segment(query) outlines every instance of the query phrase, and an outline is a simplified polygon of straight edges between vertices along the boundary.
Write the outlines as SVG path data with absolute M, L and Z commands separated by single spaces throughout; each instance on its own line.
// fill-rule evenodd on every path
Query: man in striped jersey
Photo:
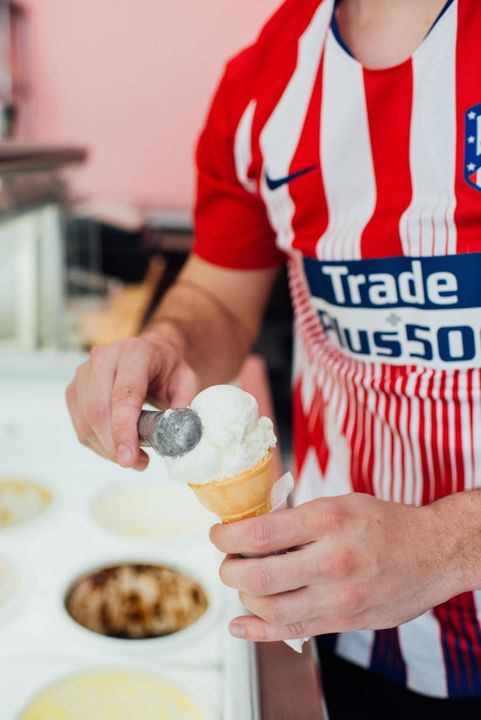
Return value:
M 481 77 L 479 58 L 481 5 L 475 0 L 287 0 L 265 27 L 254 45 L 228 63 L 199 143 L 195 249 L 183 272 L 141 338 L 95 350 L 68 390 L 68 403 L 81 441 L 126 467 L 144 468 L 147 462 L 136 441 L 136 421 L 145 396 L 159 403 L 186 405 L 200 386 L 232 378 L 256 336 L 277 266 L 288 259 L 295 312 L 294 426 L 297 473 L 296 508 L 212 530 L 212 541 L 228 555 L 220 570 L 225 583 L 238 589 L 252 616 L 234 619 L 229 628 L 235 636 L 264 641 L 318 635 L 331 717 L 478 717 L 481 712 L 481 492 L 481 222 Z M 297 551 L 259 559 L 237 559 L 236 553 L 277 551 L 295 547 Z

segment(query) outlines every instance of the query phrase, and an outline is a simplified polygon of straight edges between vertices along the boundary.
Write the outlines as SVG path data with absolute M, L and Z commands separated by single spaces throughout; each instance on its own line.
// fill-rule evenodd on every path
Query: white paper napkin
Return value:
M 289 495 L 294 487 L 294 479 L 291 473 L 287 471 L 273 486 L 271 496 L 271 512 L 286 508 L 287 499 Z M 287 645 L 297 652 L 301 654 L 304 643 L 310 639 L 306 636 L 305 638 L 293 639 L 284 641 Z M 261 553 L 259 554 L 243 554 L 242 557 L 249 558 L 259 558 L 268 556 L 271 553 Z

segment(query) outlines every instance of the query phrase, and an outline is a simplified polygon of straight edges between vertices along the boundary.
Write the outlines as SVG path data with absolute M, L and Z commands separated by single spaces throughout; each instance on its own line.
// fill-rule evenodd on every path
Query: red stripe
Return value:
M 434 476 L 431 480 L 431 488 L 434 487 L 434 494 L 431 490 L 431 501 L 442 496 L 442 490 L 443 484 L 441 479 L 442 475 L 441 465 L 438 454 L 438 450 L 440 439 L 438 431 L 437 402 L 433 392 L 435 373 L 433 372 L 429 380 L 425 403 L 429 404 L 430 410 L 431 435 L 430 442 L 430 450 L 432 457 L 432 472 Z
M 463 437 L 463 433 L 461 411 L 462 403 L 466 402 L 466 398 L 460 399 L 459 394 L 459 388 L 460 374 L 457 370 L 454 375 L 453 384 L 454 420 L 454 444 L 456 476 L 456 482 L 453 492 L 459 492 L 465 490 L 465 473 L 464 464 L 465 448 L 469 443 L 469 436 Z
M 358 443 L 361 434 L 362 418 L 361 410 L 359 406 L 359 402 L 357 397 L 359 378 L 356 377 L 357 373 L 357 362 L 353 367 L 353 372 L 349 375 L 350 385 L 349 394 L 350 392 L 352 418 L 351 427 L 349 438 L 349 443 L 351 450 L 351 478 L 354 490 L 361 492 L 364 490 L 362 483 L 362 479 L 360 475 L 360 461 Z
M 422 505 L 428 505 L 433 499 L 431 491 L 431 473 L 426 450 L 426 442 L 425 438 L 426 426 L 425 417 L 429 411 L 427 401 L 420 395 L 420 389 L 422 378 L 421 373 L 417 379 L 414 393 L 419 399 L 419 440 L 418 447 L 420 454 L 422 477 Z
M 457 596 L 456 601 L 458 612 L 463 614 L 463 623 L 465 634 L 468 639 L 468 645 L 467 650 L 472 654 L 477 670 L 478 682 L 481 675 L 481 649 L 479 643 L 479 623 L 477 619 L 477 611 L 473 592 L 466 592 L 461 595 Z
M 366 377 L 363 383 L 363 434 L 361 444 L 361 452 L 362 456 L 361 469 L 362 482 L 365 492 L 370 494 L 374 494 L 372 471 L 372 447 L 374 439 L 374 418 L 369 401 L 369 395 L 375 393 L 374 386 L 373 368 L 371 367 L 370 375 Z
M 377 191 L 377 200 L 374 214 L 364 230 L 361 241 L 362 258 L 385 256 L 401 256 L 403 252 L 399 228 L 401 216 L 410 204 L 412 197 L 412 188 L 409 159 L 410 155 L 410 132 L 413 95 L 413 79 L 412 62 L 409 60 L 398 67 L 387 72 L 364 70 L 364 82 L 373 161 Z
M 395 370 L 393 386 L 393 391 L 396 407 L 395 406 L 394 424 L 395 442 L 393 454 L 395 460 L 395 464 L 400 461 L 396 457 L 396 449 L 400 448 L 401 454 L 401 471 L 400 476 L 401 486 L 399 496 L 401 502 L 405 502 L 405 486 L 406 482 L 405 469 L 405 451 L 404 444 L 402 440 L 402 433 L 400 420 L 401 418 L 401 400 L 402 388 L 398 389 L 399 383 L 399 376 L 403 369 L 396 367 Z M 394 465 L 393 470 L 393 476 L 394 478 L 397 469 Z M 409 482 L 411 482 L 411 478 L 409 478 Z
M 443 469 L 443 480 L 441 492 L 437 497 L 441 497 L 453 493 L 453 469 L 451 464 L 450 441 L 451 443 L 450 431 L 451 431 L 448 412 L 449 402 L 446 398 L 446 373 L 442 371 L 439 389 L 440 394 L 441 414 L 442 419 L 441 426 L 442 430 L 441 441 L 438 446 L 441 454 L 441 465 Z
M 296 480 L 298 480 L 306 457 L 308 446 L 307 422 L 302 404 L 301 389 L 301 380 L 297 380 L 293 389 L 293 406 L 292 410 L 293 414 L 293 425 L 295 465 L 295 472 Z
M 473 484 L 475 481 L 475 463 L 474 440 L 474 427 L 473 423 L 474 419 L 473 396 L 473 378 L 474 370 L 470 368 L 467 373 L 465 396 L 465 400 L 468 404 L 469 416 L 469 431 L 470 453 L 471 475 L 471 480 Z
M 389 399 L 389 413 L 386 405 L 386 415 L 389 431 L 391 437 L 390 450 L 390 464 L 389 468 L 390 474 L 390 491 L 389 498 L 391 501 L 394 497 L 395 489 L 394 482 L 395 484 L 395 445 L 394 424 L 394 420 L 396 412 L 396 399 L 393 390 L 394 381 L 393 376 L 395 370 L 395 366 L 389 366 L 389 378 L 387 391 Z
M 479 48 L 479 39 L 481 35 L 481 3 L 470 0 L 458 0 L 458 25 L 456 59 L 456 121 L 457 129 L 456 152 L 456 169 L 455 190 L 457 201 L 455 216 L 457 231 L 457 252 L 479 252 L 481 248 L 480 215 L 481 209 L 481 193 L 466 182 L 464 175 L 465 114 L 469 107 L 481 103 L 481 86 Z
M 311 436 L 311 444 L 314 446 L 321 471 L 324 475 L 326 470 L 329 457 L 329 452 L 324 433 L 324 424 L 325 404 L 320 390 L 317 390 L 313 401 L 309 420 L 312 420 L 310 438 Z
M 406 411 L 404 422 L 406 423 L 406 431 L 399 423 L 399 437 L 401 445 L 401 475 L 403 483 L 401 501 L 407 503 L 407 490 L 409 487 L 411 497 L 415 497 L 415 485 L 416 481 L 415 472 L 415 468 L 413 462 L 412 446 L 410 434 L 410 411 L 411 399 L 407 396 L 406 391 L 409 376 L 407 369 L 404 369 L 404 374 L 399 389 L 399 394 L 400 412 L 402 412 L 403 407 L 403 399 L 405 399 Z M 409 451 L 411 454 L 411 476 L 407 477 L 407 470 L 406 455 Z
M 449 654 L 448 668 L 452 667 L 455 676 L 448 678 L 449 691 L 464 694 L 472 692 L 475 694 L 479 693 L 481 673 L 480 639 L 480 631 L 473 593 L 467 592 L 452 599 L 434 609 L 435 616 L 439 619 L 442 630 L 444 652 Z
M 406 417 L 409 450 L 411 454 L 411 461 L 414 487 L 412 493 L 413 500 L 417 502 L 420 494 L 417 488 L 422 481 L 422 475 L 420 478 L 418 471 L 418 466 L 416 456 L 416 452 L 413 441 L 413 429 L 412 425 L 413 417 L 413 404 L 416 403 L 418 408 L 420 404 L 419 397 L 414 397 L 412 393 L 406 395 L 407 399 L 407 419 Z M 411 366 L 406 369 L 406 382 L 405 389 L 406 389 L 411 375 L 416 372 L 416 366 Z M 416 429 L 415 432 L 420 433 L 420 426 L 419 423 Z M 418 415 L 418 423 L 420 422 L 420 418 Z M 417 449 L 418 442 L 416 446 Z
M 379 382 L 374 376 L 371 383 L 370 393 L 374 393 L 375 397 L 374 406 L 373 410 L 369 412 L 370 416 L 369 433 L 370 433 L 369 456 L 368 456 L 366 472 L 365 483 L 369 493 L 374 495 L 375 491 L 373 482 L 374 468 L 375 452 L 379 452 L 381 448 L 375 448 L 375 422 L 377 418 L 378 412 L 380 395 L 377 383 Z

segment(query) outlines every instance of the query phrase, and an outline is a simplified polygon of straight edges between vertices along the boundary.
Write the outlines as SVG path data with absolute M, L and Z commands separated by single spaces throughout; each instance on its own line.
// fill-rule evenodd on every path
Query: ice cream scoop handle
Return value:
M 155 431 L 158 424 L 164 413 L 163 411 L 142 411 L 138 421 L 138 431 L 139 443 L 141 447 L 153 447 L 153 440 Z

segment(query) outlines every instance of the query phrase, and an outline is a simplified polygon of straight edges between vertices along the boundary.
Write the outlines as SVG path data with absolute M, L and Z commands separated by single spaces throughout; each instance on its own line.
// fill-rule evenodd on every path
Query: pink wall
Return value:
M 209 100 L 225 59 L 254 38 L 262 22 L 278 4 L 278 0 L 62 0 L 24 0 L 30 12 L 32 42 L 31 59 L 33 88 L 34 140 L 70 142 L 87 146 L 91 152 L 90 164 L 76 174 L 76 192 L 97 199 L 154 206 L 186 208 L 191 204 L 193 181 L 193 149 Z

